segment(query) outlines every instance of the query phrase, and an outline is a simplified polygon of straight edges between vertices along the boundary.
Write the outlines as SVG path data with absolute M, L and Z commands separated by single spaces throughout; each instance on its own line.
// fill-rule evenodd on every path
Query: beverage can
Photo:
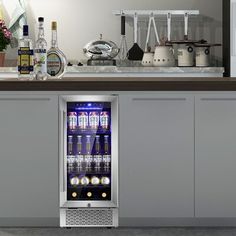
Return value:
M 97 112 L 90 112 L 89 115 L 89 124 L 92 129 L 98 129 L 99 125 L 99 113 Z
M 102 177 L 101 180 L 101 184 L 104 185 L 109 185 L 110 183 L 110 179 L 107 177 Z
M 79 112 L 78 117 L 78 125 L 79 129 L 87 129 L 88 127 L 88 113 L 86 112 Z
M 88 177 L 84 176 L 85 177 L 82 177 L 80 181 L 81 183 L 81 185 L 88 185 L 90 181 Z
M 98 177 L 94 176 L 93 178 L 92 176 L 91 183 L 93 185 L 99 185 L 100 181 L 100 179 Z
M 78 186 L 80 182 L 79 178 L 76 176 L 70 179 L 70 184 L 73 186 Z
M 75 112 L 69 112 L 68 115 L 68 125 L 70 130 L 76 129 L 77 125 L 77 113 Z
M 105 111 L 104 111 L 100 113 L 100 124 L 103 129 L 108 129 L 109 127 L 109 113 Z

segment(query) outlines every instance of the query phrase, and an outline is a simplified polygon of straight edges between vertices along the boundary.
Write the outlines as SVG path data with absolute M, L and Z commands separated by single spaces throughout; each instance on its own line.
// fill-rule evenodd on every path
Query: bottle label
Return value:
M 44 74 L 47 73 L 47 56 L 46 49 L 36 49 L 35 52 L 35 58 L 36 62 L 35 67 L 36 73 L 40 72 Z
M 60 57 L 55 53 L 52 53 L 48 55 L 47 62 L 47 70 L 48 74 L 52 76 L 56 76 L 60 73 L 62 66 L 62 62 Z
M 20 74 L 29 74 L 34 71 L 34 63 L 33 61 L 34 51 L 32 50 L 28 47 L 20 47 L 20 49 L 18 51 L 18 70 Z

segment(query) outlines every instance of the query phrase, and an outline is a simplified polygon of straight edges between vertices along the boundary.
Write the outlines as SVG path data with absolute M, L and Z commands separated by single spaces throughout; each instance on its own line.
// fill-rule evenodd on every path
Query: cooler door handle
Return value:
M 63 150 L 62 148 L 63 152 L 62 156 L 63 158 L 62 162 L 63 164 L 63 192 L 67 191 L 66 190 L 65 183 L 66 185 L 66 177 L 65 173 L 66 173 L 65 156 L 65 144 L 66 146 L 65 137 L 66 139 L 65 134 L 65 127 L 67 116 L 65 111 L 63 111 L 63 135 L 62 133 L 63 141 Z
M 131 100 L 136 101 L 185 101 L 188 99 L 184 98 L 134 98 Z
M 0 101 L 49 101 L 52 99 L 48 98 L 0 98 Z
M 201 101 L 236 101 L 236 98 L 219 98 L 215 97 L 217 98 L 201 98 Z

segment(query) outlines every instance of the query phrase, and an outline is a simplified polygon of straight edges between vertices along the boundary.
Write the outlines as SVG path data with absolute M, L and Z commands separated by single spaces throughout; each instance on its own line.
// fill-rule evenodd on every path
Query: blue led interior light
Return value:
M 94 107 L 76 107 L 75 110 L 102 110 L 102 108 Z

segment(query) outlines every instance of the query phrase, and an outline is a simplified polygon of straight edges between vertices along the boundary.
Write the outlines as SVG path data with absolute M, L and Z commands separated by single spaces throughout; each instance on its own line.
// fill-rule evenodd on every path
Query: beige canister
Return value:
M 206 67 L 210 66 L 210 47 L 203 46 L 201 47 L 196 47 L 196 66 L 199 67 Z
M 181 67 L 190 67 L 194 66 L 194 49 L 193 45 L 183 44 L 179 44 L 178 51 L 178 66 Z

